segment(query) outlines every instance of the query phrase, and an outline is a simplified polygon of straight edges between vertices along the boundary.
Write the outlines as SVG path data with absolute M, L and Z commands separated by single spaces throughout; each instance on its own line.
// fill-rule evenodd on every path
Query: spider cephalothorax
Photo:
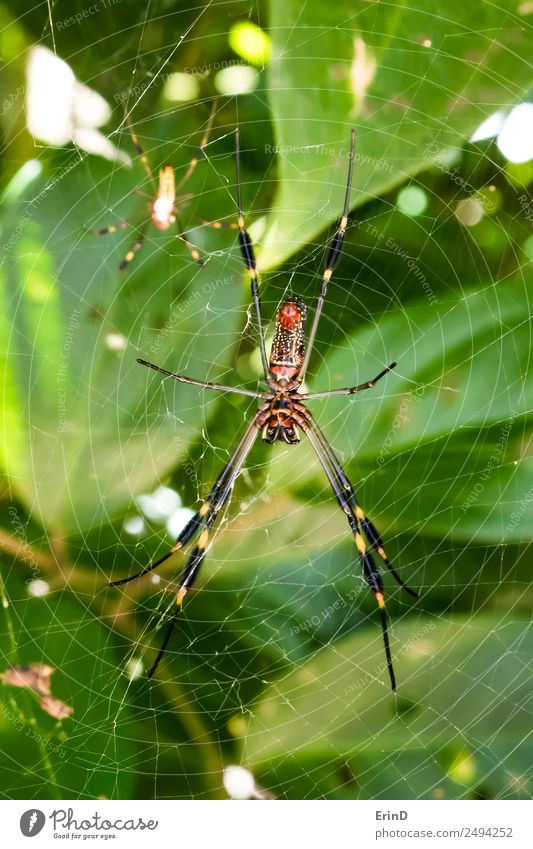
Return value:
M 405 585 L 388 559 L 380 535 L 361 507 L 349 479 L 329 442 L 318 426 L 306 405 L 306 401 L 337 395 L 350 395 L 370 388 L 397 364 L 392 363 L 372 379 L 351 387 L 312 393 L 302 392 L 302 386 L 313 348 L 319 320 L 326 297 L 328 284 L 341 249 L 347 225 L 354 152 L 354 133 L 352 129 L 348 175 L 343 213 L 327 254 L 321 289 L 306 347 L 304 329 L 307 308 L 299 298 L 293 297 L 283 303 L 278 310 L 270 357 L 266 353 L 255 257 L 251 240 L 244 226 L 241 200 L 239 166 L 239 136 L 237 130 L 237 186 L 239 242 L 242 257 L 250 278 L 253 304 L 255 309 L 264 379 L 268 385 L 268 391 L 262 392 L 202 381 L 176 374 L 144 360 L 138 362 L 176 380 L 218 391 L 229 392 L 254 398 L 262 402 L 252 416 L 244 433 L 213 486 L 206 500 L 180 533 L 172 549 L 155 562 L 130 577 L 115 581 L 113 585 L 124 584 L 154 570 L 176 552 L 198 535 L 197 542 L 191 553 L 180 579 L 176 602 L 179 611 L 185 595 L 196 579 L 207 549 L 211 530 L 220 511 L 229 500 L 233 486 L 259 433 L 267 444 L 281 441 L 292 445 L 300 440 L 300 430 L 307 436 L 326 475 L 338 504 L 346 515 L 358 552 L 363 576 L 374 595 L 380 611 L 385 651 L 392 689 L 395 684 L 388 634 L 383 581 L 372 555 L 376 553 L 400 585 L 413 596 L 418 596 Z M 169 641 L 176 619 L 176 610 L 171 618 L 164 640 L 148 675 L 153 675 Z

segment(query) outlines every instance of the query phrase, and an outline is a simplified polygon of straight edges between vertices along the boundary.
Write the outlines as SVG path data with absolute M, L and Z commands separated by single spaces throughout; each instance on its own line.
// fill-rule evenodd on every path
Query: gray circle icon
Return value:
M 20 829 L 23 835 L 27 837 L 32 837 L 40 833 L 44 826 L 46 821 L 45 813 L 38 809 L 30 809 L 25 811 L 20 818 Z

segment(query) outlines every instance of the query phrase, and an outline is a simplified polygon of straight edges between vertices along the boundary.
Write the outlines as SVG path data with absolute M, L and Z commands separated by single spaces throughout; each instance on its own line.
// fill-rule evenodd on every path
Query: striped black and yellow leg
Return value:
M 389 560 L 385 551 L 383 542 L 377 530 L 371 521 L 365 515 L 361 507 L 357 504 L 354 511 L 360 520 L 366 537 L 370 546 L 374 549 L 384 562 L 386 567 L 391 573 L 397 582 L 408 594 L 417 599 L 420 596 L 404 582 L 394 568 Z M 353 493 L 354 497 L 355 502 L 355 493 Z
M 377 601 L 380 614 L 384 646 L 392 690 L 397 689 L 390 648 L 383 582 L 380 574 L 367 547 L 364 537 L 366 533 L 370 545 L 374 546 L 386 565 L 404 589 L 417 598 L 416 593 L 408 588 L 399 577 L 386 557 L 381 539 L 372 523 L 366 517 L 358 503 L 352 485 L 328 442 L 307 410 L 305 424 L 303 428 L 311 442 L 327 476 L 338 504 L 346 515 L 352 531 L 361 561 L 363 575 Z
M 153 183 L 154 177 L 146 155 L 130 122 L 126 118 L 126 122 L 134 145 L 138 155 L 145 170 L 149 178 Z
M 194 262 L 203 268 L 205 264 L 205 260 L 200 255 L 200 253 L 197 247 L 191 243 L 185 230 L 178 216 L 176 216 L 176 221 L 178 226 L 179 232 L 178 234 L 180 239 L 186 246 Z
M 117 232 L 125 229 L 130 225 L 128 221 L 122 221 L 115 225 L 112 225 L 92 231 L 97 235 L 102 236 L 109 234 L 113 234 Z
M 129 583 L 155 570 L 196 536 L 200 532 L 198 543 L 191 553 L 186 567 L 180 579 L 180 584 L 176 599 L 176 609 L 171 618 L 163 644 L 149 672 L 149 677 L 152 676 L 167 647 L 175 622 L 176 616 L 181 608 L 185 594 L 192 585 L 197 576 L 205 555 L 210 531 L 220 511 L 229 499 L 235 481 L 258 435 L 262 420 L 263 408 L 260 408 L 249 424 L 228 462 L 219 475 L 206 500 L 185 526 L 170 550 L 155 562 L 139 572 L 126 578 L 111 582 L 108 586 L 116 586 Z
M 259 291 L 259 283 L 256 268 L 256 260 L 251 238 L 245 228 L 242 206 L 240 171 L 240 135 L 238 127 L 236 133 L 236 172 L 237 194 L 239 241 L 240 252 L 250 278 L 252 299 L 255 307 L 256 319 L 259 345 L 264 376 L 268 378 L 269 370 L 262 321 L 260 296 Z
M 234 230 L 239 229 L 239 225 L 233 222 L 228 222 L 219 220 L 213 221 L 209 221 L 200 219 L 200 223 L 202 226 L 218 230 L 225 229 L 230 229 Z
M 191 177 L 199 161 L 204 155 L 204 149 L 207 144 L 216 111 L 216 100 L 213 104 L 206 128 L 198 149 L 194 156 L 191 160 L 185 173 L 177 185 L 176 190 L 180 189 Z
M 136 573 L 125 578 L 110 582 L 108 586 L 117 586 L 129 583 L 154 571 L 190 541 L 195 535 L 199 529 L 208 510 L 209 505 L 205 502 L 198 512 L 194 514 L 178 536 L 174 545 L 166 554 L 148 566 Z
M 136 254 L 142 246 L 145 238 L 145 234 L 144 231 L 141 231 L 136 242 L 128 252 L 122 261 L 119 265 L 119 271 L 123 271 L 127 268 L 134 258 Z
M 313 434 L 313 438 L 317 440 L 321 449 L 327 457 L 335 479 L 342 501 L 341 506 L 344 512 L 349 512 L 352 516 L 350 523 L 353 531 L 355 523 L 359 531 L 364 533 L 370 547 L 374 549 L 380 557 L 399 585 L 411 596 L 418 599 L 419 595 L 403 581 L 392 565 L 386 554 L 382 539 L 371 520 L 366 516 L 359 503 L 354 489 L 343 468 L 326 438 L 308 411 L 305 411 Z
M 349 205 L 352 179 L 355 144 L 355 132 L 352 128 L 347 179 L 343 211 L 337 230 L 332 239 L 326 259 L 321 288 L 307 345 L 306 352 L 300 373 L 300 378 L 303 382 L 314 346 L 317 329 L 327 294 L 328 285 L 339 257 L 344 240 L 348 222 Z

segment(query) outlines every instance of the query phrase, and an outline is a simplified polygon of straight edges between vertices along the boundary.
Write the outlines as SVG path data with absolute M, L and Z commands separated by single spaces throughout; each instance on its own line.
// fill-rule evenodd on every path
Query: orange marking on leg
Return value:
M 358 519 L 361 520 L 365 519 L 365 515 L 363 511 L 359 505 L 355 509 L 355 514 Z
M 176 600 L 176 605 L 181 608 L 182 607 L 183 599 L 187 592 L 187 588 L 182 586 L 178 592 Z
M 377 601 L 380 609 L 384 609 L 385 607 L 385 602 L 383 594 L 379 592 L 375 594 L 375 596 Z

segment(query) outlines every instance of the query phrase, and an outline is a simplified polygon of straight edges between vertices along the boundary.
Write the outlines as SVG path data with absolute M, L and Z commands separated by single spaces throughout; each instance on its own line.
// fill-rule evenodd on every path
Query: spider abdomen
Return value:
M 172 166 L 168 165 L 162 168 L 160 173 L 158 194 L 152 205 L 151 211 L 152 221 L 155 227 L 161 230 L 166 230 L 176 221 L 175 206 L 175 184 L 174 171 Z
M 306 315 L 305 305 L 297 297 L 283 303 L 277 313 L 275 330 L 271 348 L 269 366 L 271 374 L 277 382 L 292 382 L 298 375 L 303 362 L 305 337 L 304 336 L 304 326 Z

